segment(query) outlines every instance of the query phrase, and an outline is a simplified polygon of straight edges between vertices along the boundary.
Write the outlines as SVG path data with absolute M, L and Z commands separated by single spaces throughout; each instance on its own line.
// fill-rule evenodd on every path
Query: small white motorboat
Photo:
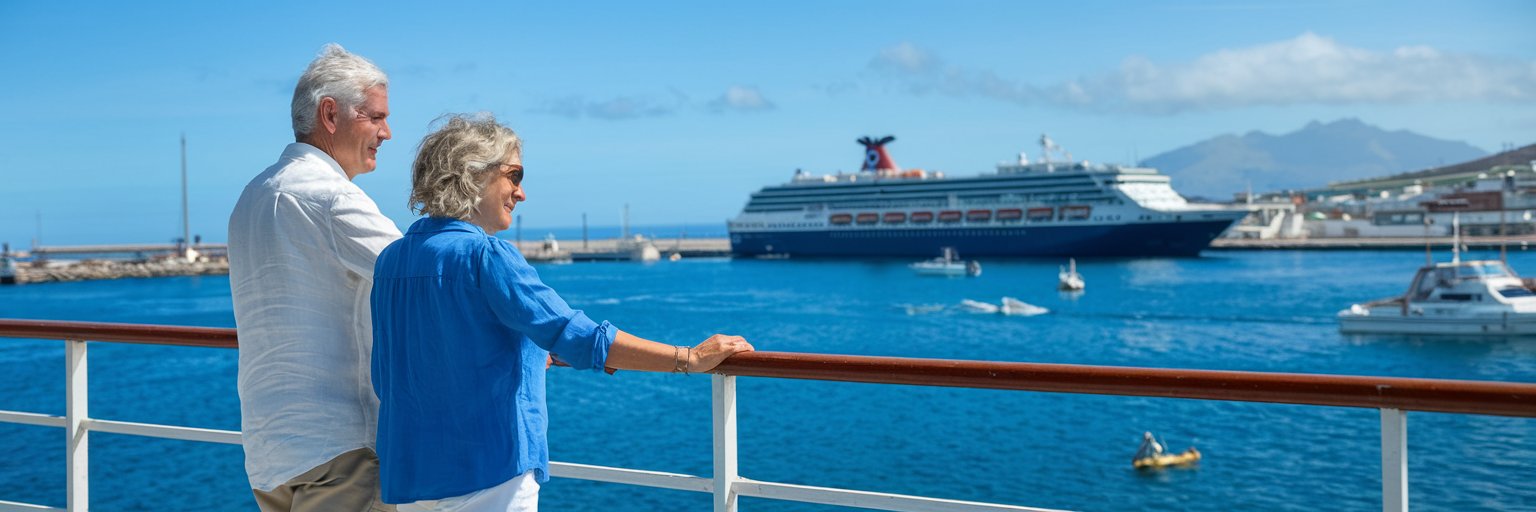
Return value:
M 1076 271 L 1075 264 L 1075 259 L 1069 259 L 1069 266 L 1060 270 L 1059 275 L 1059 282 L 1058 289 L 1061 291 L 1082 291 L 1085 287 L 1085 283 L 1081 275 Z
M 974 313 L 993 314 L 1000 314 L 1012 316 L 1033 316 L 1048 313 L 1048 309 L 1030 304 L 1011 297 L 1002 297 L 1001 306 L 989 303 L 966 299 L 962 300 L 960 306 L 963 310 Z
M 974 313 L 981 313 L 994 314 L 999 312 L 999 306 L 988 303 L 966 299 L 961 300 L 961 308 Z
M 966 262 L 959 259 L 958 255 L 952 247 L 943 247 L 941 256 L 927 261 L 913 263 L 908 266 L 919 275 L 955 277 L 968 276 L 975 277 L 980 275 L 981 271 L 979 263 L 975 261 Z
M 1048 313 L 1048 309 L 1023 302 L 1011 297 L 1003 297 L 1000 312 L 1005 315 L 1028 316 L 1033 316 Z

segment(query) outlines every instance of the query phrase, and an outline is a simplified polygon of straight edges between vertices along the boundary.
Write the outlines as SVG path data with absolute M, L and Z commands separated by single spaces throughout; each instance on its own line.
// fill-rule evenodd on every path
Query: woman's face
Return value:
M 523 176 L 520 154 L 514 154 L 490 172 L 489 180 L 482 192 L 481 198 L 471 222 L 482 228 L 489 234 L 494 234 L 509 228 L 512 223 L 512 213 L 517 203 L 527 200 L 521 184 Z

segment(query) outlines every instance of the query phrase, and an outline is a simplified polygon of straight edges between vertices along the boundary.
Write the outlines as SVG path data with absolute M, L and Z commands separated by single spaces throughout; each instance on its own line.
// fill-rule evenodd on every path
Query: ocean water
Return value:
M 1089 289 L 1076 297 L 1054 291 L 1057 261 L 983 261 L 984 275 L 974 279 L 917 278 L 900 261 L 688 260 L 650 264 L 594 263 L 540 266 L 541 276 L 576 307 L 642 337 L 678 344 L 693 344 L 716 332 L 744 335 L 762 350 L 937 358 L 1536 382 L 1536 338 L 1465 338 L 1340 335 L 1332 315 L 1351 303 L 1400 293 L 1425 257 L 1410 252 L 1208 252 L 1203 258 L 1079 261 Z M 1080 510 L 1380 510 L 1379 416 L 1377 410 L 744 378 L 739 380 L 740 475 L 757 480 Z M 621 372 L 614 376 L 557 369 L 550 372 L 551 449 L 554 460 L 709 476 L 711 469 L 709 377 Z M 1536 510 L 1536 419 L 1409 413 L 1410 504 L 1420 510 Z M 89 348 L 92 417 L 237 430 L 234 350 L 95 343 Z M 91 502 L 96 510 L 253 510 L 239 447 L 92 433 Z M 193 277 L 0 287 L 0 317 L 232 327 L 227 278 Z M 64 506 L 64 435 L 57 429 L 0 423 L 0 500 Z M 62 342 L 0 339 L 0 409 L 63 414 Z M 703 494 L 557 479 L 545 484 L 540 503 L 549 511 L 708 510 L 710 498 Z M 1206 457 L 1197 467 L 1143 474 L 1128 464 L 1143 431 L 1154 431 L 1174 452 L 1196 445 Z M 957 307 L 962 299 L 996 302 L 1008 295 L 1051 311 L 1029 317 L 971 314 Z M 744 511 L 841 511 L 834 507 L 743 498 Z M 1512 252 L 1515 270 L 1536 275 L 1536 253 Z

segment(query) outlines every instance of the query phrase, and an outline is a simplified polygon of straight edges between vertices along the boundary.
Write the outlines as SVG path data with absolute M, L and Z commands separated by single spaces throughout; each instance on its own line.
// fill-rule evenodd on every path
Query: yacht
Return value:
M 1353 305 L 1339 312 L 1340 330 L 1345 333 L 1487 335 L 1536 335 L 1536 280 L 1522 279 L 1504 262 L 1496 260 L 1458 261 L 1427 265 L 1419 269 L 1405 295 Z

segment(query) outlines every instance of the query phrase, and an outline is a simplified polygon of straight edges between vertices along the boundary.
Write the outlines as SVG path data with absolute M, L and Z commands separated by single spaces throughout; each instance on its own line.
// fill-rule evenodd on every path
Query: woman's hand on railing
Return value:
M 686 371 L 690 373 L 703 373 L 712 370 L 731 355 L 743 352 L 749 352 L 754 350 L 753 346 L 742 337 L 722 334 L 716 334 L 691 349 Z

